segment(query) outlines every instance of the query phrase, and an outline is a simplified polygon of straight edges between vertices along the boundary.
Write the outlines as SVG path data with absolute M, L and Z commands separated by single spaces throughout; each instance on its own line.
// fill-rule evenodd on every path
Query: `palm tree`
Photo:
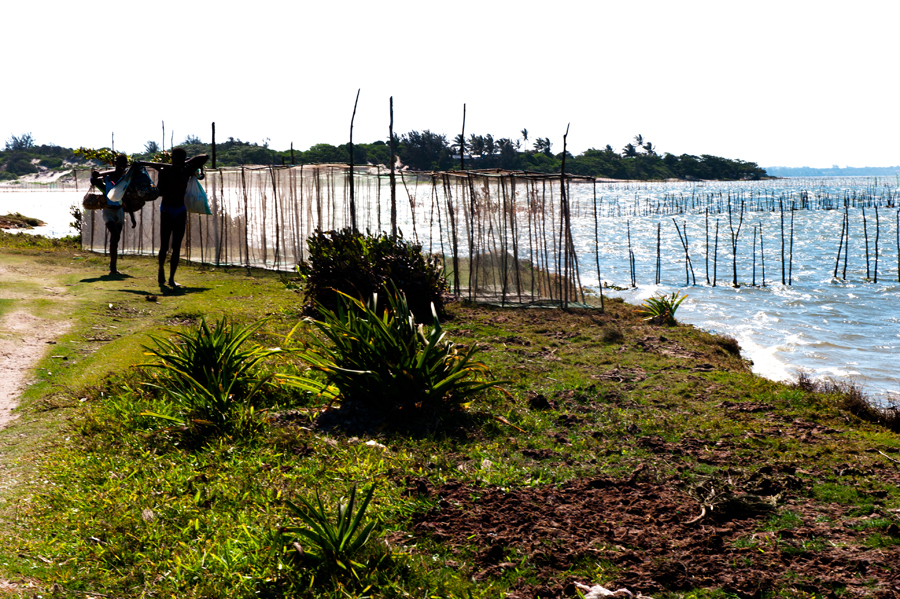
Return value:
M 481 136 L 476 136 L 475 134 L 471 134 L 468 143 L 468 147 L 470 151 L 473 156 L 479 156 L 484 153 L 485 139 Z
M 523 143 L 527 145 L 528 137 L 528 132 L 527 128 L 522 128 L 521 132 L 523 139 Z
M 462 155 L 465 152 L 467 145 L 465 140 L 462 134 L 457 134 L 453 141 L 450 149 Z
M 634 139 L 637 145 L 637 146 L 641 146 L 644 144 L 644 140 L 642 135 L 641 134 L 637 134 Z
M 490 133 L 484 136 L 484 150 L 488 155 L 492 155 L 496 152 L 497 148 L 493 137 Z
M 634 157 L 638 155 L 637 150 L 633 144 L 629 143 L 623 148 L 622 155 L 625 157 Z
M 653 146 L 652 142 L 646 142 L 642 147 L 647 155 L 651 155 L 652 156 L 656 155 L 655 147 Z

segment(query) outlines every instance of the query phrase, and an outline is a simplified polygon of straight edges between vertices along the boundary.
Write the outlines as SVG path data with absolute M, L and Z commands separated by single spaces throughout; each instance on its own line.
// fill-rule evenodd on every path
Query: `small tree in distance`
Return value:
M 18 137 L 13 134 L 5 143 L 5 149 L 14 151 L 30 149 L 35 147 L 34 139 L 31 133 L 29 132 Z

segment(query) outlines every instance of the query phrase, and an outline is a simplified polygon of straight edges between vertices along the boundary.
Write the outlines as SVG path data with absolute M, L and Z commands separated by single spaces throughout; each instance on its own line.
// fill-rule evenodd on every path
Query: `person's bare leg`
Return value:
M 168 282 L 169 286 L 175 288 L 182 286 L 175 281 L 175 274 L 180 261 L 180 254 L 181 246 L 186 226 L 186 215 L 184 214 L 179 216 L 173 225 L 172 236 L 172 254 L 170 262 L 170 274 Z

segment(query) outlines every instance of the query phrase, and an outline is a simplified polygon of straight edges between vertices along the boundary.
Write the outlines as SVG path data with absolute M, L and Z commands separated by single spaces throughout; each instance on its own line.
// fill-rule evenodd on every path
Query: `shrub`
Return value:
M 62 159 L 53 157 L 43 157 L 40 163 L 42 167 L 43 166 L 50 168 L 58 168 L 62 166 Z
M 308 315 L 314 316 L 320 306 L 334 312 L 338 307 L 338 292 L 364 301 L 374 294 L 386 295 L 390 282 L 405 295 L 410 309 L 420 320 L 430 319 L 432 303 L 439 316 L 443 314 L 442 294 L 448 287 L 442 272 L 442 267 L 436 259 L 426 259 L 421 250 L 421 245 L 383 234 L 371 236 L 347 228 L 325 232 L 317 231 L 308 241 L 310 259 L 297 267 L 306 284 L 304 309 Z
M 669 295 L 659 294 L 653 297 L 646 299 L 638 310 L 638 313 L 643 315 L 645 320 L 656 324 L 671 325 L 677 324 L 673 314 L 688 295 L 682 295 L 676 291 Z
M 445 339 L 445 335 L 435 311 L 432 317 L 432 327 L 417 324 L 403 296 L 399 293 L 388 295 L 389 309 L 379 309 L 377 293 L 367 304 L 345 295 L 336 313 L 320 306 L 323 321 L 311 321 L 325 339 L 311 338 L 299 355 L 315 370 L 322 372 L 346 402 L 364 404 L 382 411 L 427 407 L 438 408 L 456 407 L 469 402 L 473 394 L 502 383 L 484 379 L 489 373 L 487 365 L 472 360 L 476 350 L 474 346 L 467 350 Z
M 26 158 L 16 158 L 10 160 L 7 164 L 7 172 L 17 175 L 24 175 L 38 172 L 39 169 Z
M 150 336 L 156 347 L 145 347 L 147 355 L 158 357 L 159 361 L 143 365 L 163 369 L 168 376 L 163 384 L 151 383 L 147 385 L 160 389 L 175 401 L 180 417 L 175 418 L 157 414 L 144 414 L 176 421 L 187 426 L 211 426 L 220 431 L 229 432 L 244 424 L 253 413 L 254 399 L 264 386 L 272 381 L 275 375 L 263 373 L 260 367 L 262 361 L 282 351 L 278 348 L 266 349 L 257 346 L 249 347 L 247 341 L 262 326 L 264 320 L 239 329 L 224 316 L 211 328 L 204 317 L 196 328 L 176 332 L 171 339 Z

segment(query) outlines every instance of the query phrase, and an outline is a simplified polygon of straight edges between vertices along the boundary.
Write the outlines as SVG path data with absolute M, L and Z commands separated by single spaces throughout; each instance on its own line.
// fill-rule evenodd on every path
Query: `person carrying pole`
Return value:
M 118 247 L 125 221 L 123 208 L 121 203 L 114 202 L 107 197 L 107 205 L 102 210 L 102 218 L 109 233 L 110 276 L 116 276 L 121 274 L 117 269 Z M 128 160 L 126 154 L 117 154 L 114 170 L 101 171 L 91 170 L 91 183 L 106 194 L 123 178 L 128 169 Z M 130 213 L 132 228 L 136 228 L 136 221 L 133 212 Z
M 184 198 L 190 177 L 208 161 L 208 155 L 202 154 L 187 160 L 185 149 L 176 147 L 171 154 L 172 164 L 144 162 L 137 162 L 138 165 L 155 169 L 158 173 L 157 188 L 161 194 L 160 217 L 160 248 L 158 256 L 159 267 L 158 274 L 158 283 L 161 288 L 166 286 L 165 270 L 165 261 L 171 241 L 172 257 L 171 255 L 168 285 L 173 288 L 181 287 L 175 280 L 175 274 L 179 263 L 181 246 L 187 224 L 187 209 L 185 205 Z

